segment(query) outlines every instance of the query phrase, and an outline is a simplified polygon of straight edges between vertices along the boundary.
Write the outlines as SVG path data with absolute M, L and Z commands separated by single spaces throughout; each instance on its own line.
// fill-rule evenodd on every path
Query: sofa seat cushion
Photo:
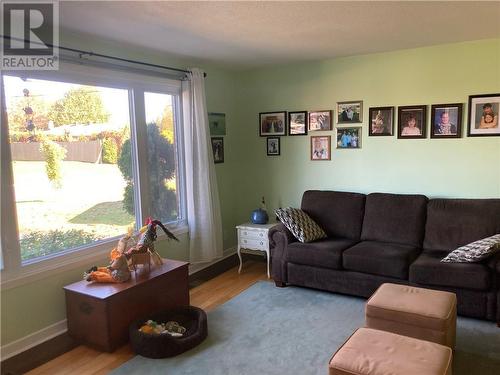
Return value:
M 441 262 L 441 260 L 447 253 L 440 250 L 425 250 L 410 267 L 409 280 L 412 284 L 441 286 L 479 290 L 488 290 L 492 282 L 492 271 L 485 264 L 479 263 L 449 263 Z
M 306 243 L 295 242 L 287 246 L 287 261 L 293 263 L 312 266 L 334 269 L 342 269 L 342 252 L 356 243 L 358 241 L 346 239 L 323 239 L 314 242 Z
M 418 256 L 421 250 L 413 246 L 383 242 L 369 241 L 363 241 L 348 249 L 343 254 L 343 267 L 349 270 L 367 273 L 384 276 L 388 276 L 403 279 L 407 279 L 409 266 Z

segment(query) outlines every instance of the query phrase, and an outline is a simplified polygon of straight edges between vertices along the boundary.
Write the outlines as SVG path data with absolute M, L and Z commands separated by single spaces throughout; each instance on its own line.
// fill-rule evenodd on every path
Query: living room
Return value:
M 455 243 L 445 252 L 500 233 L 500 129 L 498 118 L 500 99 L 500 2 L 108 2 L 60 1 L 54 15 L 57 24 L 59 69 L 2 70 L 2 242 L 1 339 L 2 373 L 184 373 L 195 372 L 238 374 L 299 372 L 328 373 L 330 359 L 358 328 L 365 326 L 366 300 L 384 281 L 456 293 L 458 312 L 455 349 L 450 356 L 454 374 L 492 374 L 500 372 L 500 254 L 480 261 L 481 273 L 462 273 L 465 285 L 413 282 L 411 264 L 434 243 Z M 135 354 L 127 343 L 108 353 L 78 338 L 68 314 L 68 286 L 81 281 L 83 272 L 109 263 L 109 253 L 131 226 L 135 237 L 148 218 L 159 219 L 178 240 L 167 240 L 159 226 L 156 250 L 166 266 L 178 263 L 189 280 L 189 303 L 208 312 L 208 337 L 197 347 L 169 359 L 152 359 Z M 267 253 L 252 251 L 239 255 L 241 235 L 264 199 L 270 225 L 276 223 L 275 209 L 289 207 L 306 209 L 303 199 L 309 190 L 360 194 L 310 198 L 309 214 L 327 234 L 358 228 L 350 247 L 363 239 L 400 243 L 415 247 L 401 274 L 346 281 L 347 286 L 359 285 L 358 292 L 336 286 L 344 274 L 325 273 L 330 259 L 319 258 L 314 268 L 307 263 L 318 255 L 309 247 L 304 261 L 285 259 L 289 232 L 256 226 L 268 240 Z M 441 212 L 442 200 L 468 199 L 475 207 Z M 372 193 L 386 193 L 416 200 L 408 203 L 376 202 Z M 380 225 L 393 213 L 403 221 L 415 209 L 414 222 Z M 98 95 L 102 99 L 89 111 L 101 117 L 77 117 Z M 3 29 L 3 46 L 13 47 L 13 28 Z M 439 126 L 444 113 L 453 125 L 442 135 Z M 172 153 L 174 164 L 160 165 L 163 151 Z M 49 156 L 60 150 L 65 156 L 49 165 Z M 376 275 L 374 260 L 361 273 Z M 274 319 L 285 313 L 293 327 Z M 84 281 L 88 284 L 108 290 L 110 284 Z M 80 101 L 69 100 L 76 92 L 86 96 Z M 430 277 L 447 274 L 436 267 Z M 417 130 L 407 130 L 413 117 Z M 366 215 L 372 208 L 376 215 L 369 221 Z M 315 208 L 324 208 L 325 222 Z M 355 222 L 354 207 L 358 207 L 359 221 Z M 107 148 L 109 138 L 119 146 Z M 153 275 L 160 266 L 153 264 L 150 271 Z M 349 269 L 341 257 L 339 267 Z M 192 94 L 204 86 L 201 96 Z M 139 266 L 138 275 L 148 270 Z

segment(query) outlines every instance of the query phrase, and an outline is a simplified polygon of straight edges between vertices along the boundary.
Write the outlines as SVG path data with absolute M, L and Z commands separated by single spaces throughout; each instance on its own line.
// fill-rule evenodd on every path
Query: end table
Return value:
M 240 263 L 238 273 L 241 273 L 242 265 L 241 249 L 255 250 L 265 252 L 267 260 L 267 275 L 270 279 L 270 259 L 269 244 L 268 233 L 271 228 L 277 225 L 277 223 L 272 223 L 260 225 L 260 224 L 245 223 L 237 226 L 238 242 L 237 252 Z

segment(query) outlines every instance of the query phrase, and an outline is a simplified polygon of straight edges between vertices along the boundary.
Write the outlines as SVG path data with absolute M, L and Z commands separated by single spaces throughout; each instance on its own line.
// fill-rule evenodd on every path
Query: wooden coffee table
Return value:
M 68 332 L 71 337 L 80 342 L 104 351 L 111 352 L 128 341 L 129 334 L 128 332 L 129 326 L 134 320 L 160 310 L 189 305 L 188 270 L 189 263 L 175 260 L 164 259 L 163 265 L 151 267 L 150 273 L 147 268 L 138 270 L 136 274 L 132 273 L 132 278 L 126 283 L 90 283 L 86 281 L 77 282 L 64 287 L 66 298 Z

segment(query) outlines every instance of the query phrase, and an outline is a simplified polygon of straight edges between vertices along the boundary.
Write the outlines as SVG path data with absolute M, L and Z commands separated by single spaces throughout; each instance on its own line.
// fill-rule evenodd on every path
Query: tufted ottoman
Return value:
M 366 305 L 366 327 L 387 331 L 444 345 L 454 349 L 456 330 L 456 295 L 452 293 L 408 286 L 387 283 L 380 286 L 378 290 L 371 296 Z
M 430 342 L 386 332 L 368 328 L 359 328 L 342 346 L 333 356 L 329 364 L 329 375 L 383 375 L 387 374 L 400 375 L 451 375 L 452 350 L 448 347 Z

